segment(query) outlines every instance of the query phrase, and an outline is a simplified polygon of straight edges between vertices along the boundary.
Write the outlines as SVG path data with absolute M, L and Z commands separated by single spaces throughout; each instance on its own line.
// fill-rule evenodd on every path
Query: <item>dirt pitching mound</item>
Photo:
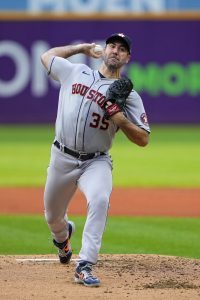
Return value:
M 101 287 L 97 288 L 90 288 L 74 283 L 73 277 L 75 264 L 76 255 L 69 265 L 61 265 L 58 261 L 56 255 L 38 256 L 0 256 L 0 299 L 7 299 L 11 300 L 22 299 L 26 300 L 39 299 L 69 299 L 73 300 L 82 299 L 111 299 L 115 300 L 128 299 L 135 299 L 139 300 L 148 299 L 168 299 L 172 300 L 183 299 L 200 299 L 200 260 L 152 255 L 134 255 L 100 255 L 98 263 L 95 267 L 94 272 L 101 280 Z

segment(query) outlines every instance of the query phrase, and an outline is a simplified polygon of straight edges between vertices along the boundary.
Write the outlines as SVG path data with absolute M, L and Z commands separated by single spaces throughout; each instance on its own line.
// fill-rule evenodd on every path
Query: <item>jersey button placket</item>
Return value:
M 83 149 L 82 148 L 83 142 L 83 138 L 84 122 L 84 118 L 83 116 L 87 113 L 83 111 L 87 110 L 85 109 L 85 105 L 86 107 L 85 102 L 81 109 L 79 118 L 78 123 L 77 129 L 77 133 L 76 138 L 77 136 L 76 143 L 76 148 L 77 146 L 76 151 L 77 149 L 80 150 L 85 150 Z

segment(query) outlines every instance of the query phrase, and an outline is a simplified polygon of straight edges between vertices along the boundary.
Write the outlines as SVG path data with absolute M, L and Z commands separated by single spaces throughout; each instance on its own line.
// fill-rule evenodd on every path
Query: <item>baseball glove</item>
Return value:
M 126 100 L 131 92 L 133 88 L 133 84 L 130 79 L 126 78 L 121 78 L 117 80 L 116 80 L 111 84 L 107 90 L 106 95 L 106 100 L 104 104 L 104 112 L 105 110 L 104 118 L 108 119 L 112 116 L 118 112 L 123 111 L 126 103 Z

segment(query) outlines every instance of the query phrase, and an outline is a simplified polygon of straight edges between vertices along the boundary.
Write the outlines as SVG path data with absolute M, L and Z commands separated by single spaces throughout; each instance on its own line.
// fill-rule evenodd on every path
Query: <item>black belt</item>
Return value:
M 91 159 L 100 155 L 105 155 L 105 153 L 104 152 L 88 153 L 76 151 L 72 150 L 61 144 L 56 140 L 53 144 L 59 149 L 65 153 L 70 155 L 80 160 L 86 160 Z

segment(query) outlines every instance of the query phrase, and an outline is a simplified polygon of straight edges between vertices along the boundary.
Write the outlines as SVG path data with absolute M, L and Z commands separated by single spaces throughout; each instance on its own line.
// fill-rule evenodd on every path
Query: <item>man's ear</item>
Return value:
M 126 62 L 127 63 L 130 61 L 131 55 L 128 55 Z

